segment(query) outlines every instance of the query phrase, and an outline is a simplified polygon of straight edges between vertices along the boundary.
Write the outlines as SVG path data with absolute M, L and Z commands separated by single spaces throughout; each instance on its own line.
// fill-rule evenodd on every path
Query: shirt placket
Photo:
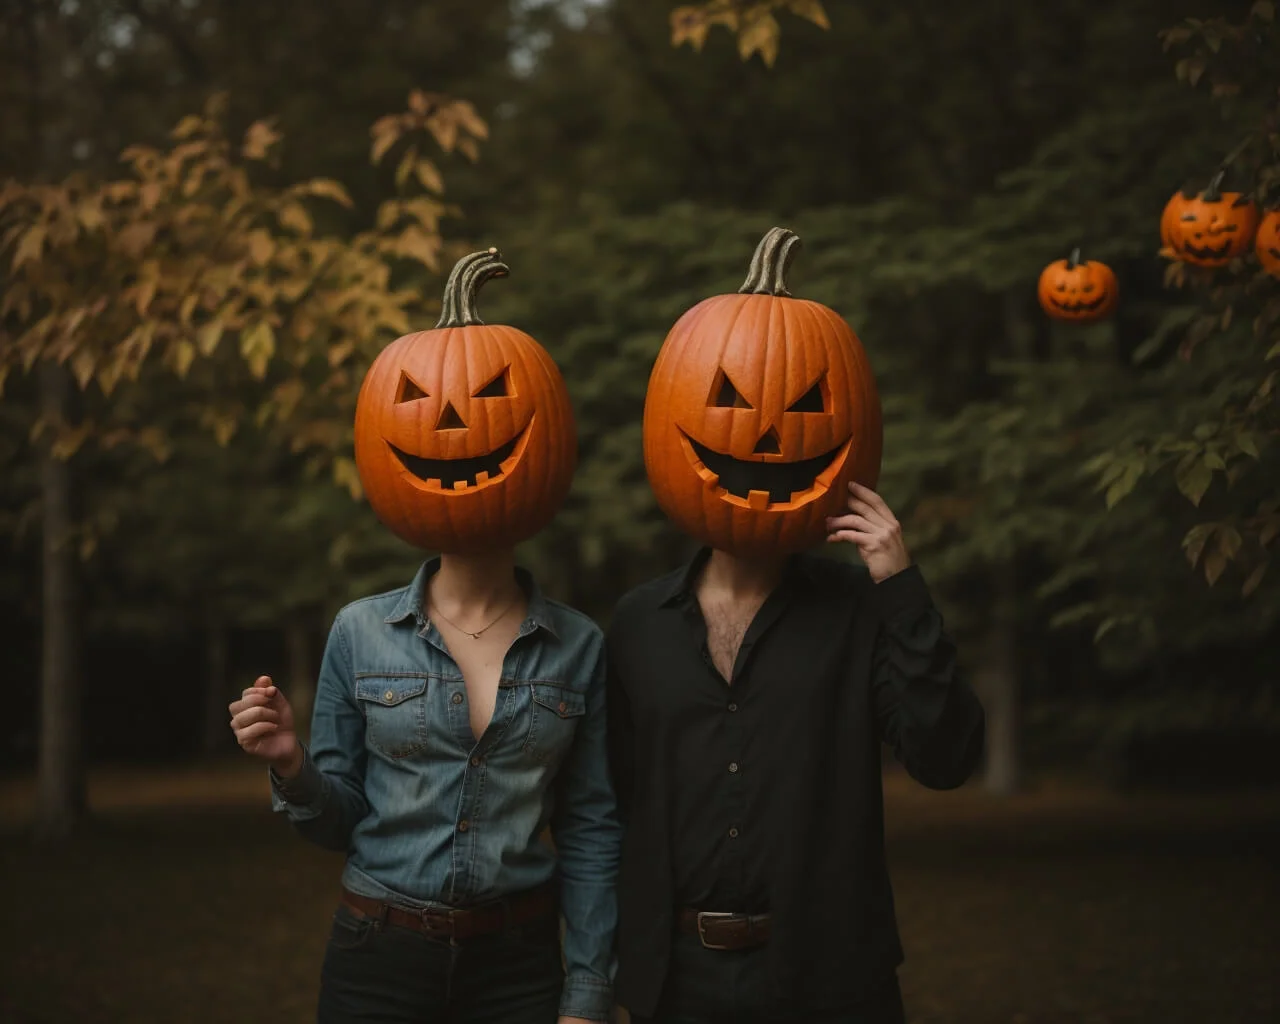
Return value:
M 525 620 L 504 659 L 493 718 L 478 741 L 473 737 L 464 681 L 459 670 L 448 697 L 448 723 L 462 760 L 462 778 L 451 846 L 451 870 L 446 902 L 454 904 L 475 894 L 479 885 L 476 869 L 479 841 L 480 825 L 484 819 L 483 799 L 488 751 L 505 731 L 510 712 L 511 688 L 502 685 L 503 681 L 518 675 L 521 642 L 537 628 L 533 620 Z M 438 630 L 427 621 L 419 635 L 433 645 L 457 668 Z

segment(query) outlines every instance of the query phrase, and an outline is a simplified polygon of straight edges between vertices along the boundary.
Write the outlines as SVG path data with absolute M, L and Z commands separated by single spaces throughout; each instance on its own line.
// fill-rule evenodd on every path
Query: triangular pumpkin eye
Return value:
M 827 407 L 825 389 L 826 373 L 817 381 L 798 399 L 788 407 L 787 412 L 814 412 L 818 413 L 825 412 Z
M 402 369 L 396 400 L 396 403 L 400 403 L 418 400 L 429 397 L 428 393 Z
M 716 407 L 731 408 L 754 408 L 751 405 L 732 383 L 723 369 L 720 369 L 712 389 L 713 398 L 710 404 Z
M 510 394 L 508 375 L 509 367 L 504 367 L 496 376 L 474 393 L 472 397 L 481 398 L 504 397 Z

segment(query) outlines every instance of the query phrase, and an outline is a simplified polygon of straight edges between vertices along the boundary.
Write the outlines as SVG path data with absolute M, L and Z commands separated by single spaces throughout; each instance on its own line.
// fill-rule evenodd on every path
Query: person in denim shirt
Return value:
M 297 740 L 290 703 L 266 675 L 229 707 L 240 746 L 269 763 L 273 804 L 306 839 L 347 854 L 341 894 L 322 968 L 318 1018 L 324 1024 L 359 1021 L 471 1024 L 546 1024 L 606 1020 L 611 1015 L 616 880 L 621 834 L 606 761 L 603 634 L 589 618 L 542 595 L 531 576 L 514 565 L 514 546 L 548 520 L 569 488 L 576 446 L 567 392 L 555 364 L 534 339 L 510 327 L 486 328 L 475 311 L 478 286 L 509 271 L 495 248 L 462 257 L 450 275 L 437 329 L 404 336 L 385 348 L 366 375 L 356 416 L 355 457 L 372 509 L 402 540 L 445 553 L 423 565 L 407 588 L 353 602 L 338 613 L 330 632 L 319 676 L 309 749 Z M 510 440 L 495 440 L 494 431 L 517 431 Z
M 297 740 L 287 699 L 265 676 L 230 707 L 240 745 L 271 763 L 272 800 L 303 836 L 326 848 L 347 851 L 343 889 L 322 971 L 320 1021 L 364 1020 L 377 1007 L 379 1020 L 499 1022 L 606 1020 L 610 1013 L 616 873 L 620 834 L 606 765 L 602 634 L 592 620 L 542 595 L 527 572 L 507 569 L 516 592 L 489 601 L 495 616 L 512 597 L 518 606 L 505 613 L 510 634 L 487 726 L 474 731 L 476 695 L 450 651 L 465 642 L 475 647 L 503 628 L 503 621 L 444 619 L 461 584 L 503 576 L 502 569 L 448 556 L 425 563 L 407 588 L 353 602 L 336 615 L 319 675 L 309 748 Z M 450 937 L 448 910 L 480 907 L 531 894 L 535 902 L 532 919 L 499 931 Z M 537 894 L 558 875 L 564 923 L 563 980 L 555 915 L 537 913 Z M 381 919 L 376 905 L 424 913 L 423 932 Z M 549 824 L 555 851 L 539 839 Z M 447 1007 L 459 1007 L 463 1015 L 446 1017 Z

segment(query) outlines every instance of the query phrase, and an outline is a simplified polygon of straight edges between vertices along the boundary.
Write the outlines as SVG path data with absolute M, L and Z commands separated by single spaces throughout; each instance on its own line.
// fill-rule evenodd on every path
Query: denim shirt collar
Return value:
M 440 568 L 441 560 L 438 556 L 424 562 L 392 611 L 384 620 L 387 624 L 399 624 L 413 617 L 419 627 L 426 626 L 427 619 L 422 610 L 428 581 Z M 549 603 L 542 593 L 536 581 L 526 569 L 516 566 L 515 571 L 516 579 L 528 597 L 528 612 L 526 620 L 535 629 L 543 629 L 558 641 L 559 635 L 554 624 Z

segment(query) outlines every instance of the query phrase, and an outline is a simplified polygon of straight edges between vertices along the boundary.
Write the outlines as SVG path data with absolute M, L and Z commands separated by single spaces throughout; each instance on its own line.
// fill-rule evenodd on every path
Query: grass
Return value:
M 901 975 L 912 1024 L 1126 1024 L 1130 1022 L 1246 1024 L 1280 1021 L 1280 803 L 1275 792 L 1185 797 L 1113 794 L 1081 785 L 1046 783 L 1010 801 L 995 801 L 976 789 L 936 795 L 895 776 L 886 781 L 890 856 L 907 959 Z M 95 772 L 89 793 L 97 818 L 86 834 L 55 850 L 33 848 L 19 832 L 32 801 L 30 780 L 0 782 L 0 868 L 8 881 L 4 956 L 0 956 L 0 1020 L 27 1024 L 135 1022 L 286 1023 L 313 1020 L 317 977 L 342 858 L 305 844 L 269 813 L 262 772 L 235 764 L 191 769 Z

